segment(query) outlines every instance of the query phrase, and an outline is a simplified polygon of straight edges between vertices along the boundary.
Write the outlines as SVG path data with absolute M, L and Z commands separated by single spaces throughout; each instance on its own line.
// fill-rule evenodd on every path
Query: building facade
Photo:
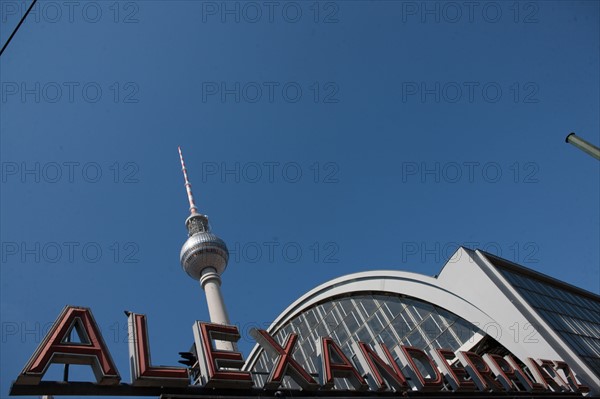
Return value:
M 581 384 L 588 386 L 592 395 L 600 395 L 600 300 L 599 296 L 487 253 L 460 248 L 435 278 L 413 273 L 386 270 L 357 273 L 337 278 L 319 286 L 304 295 L 282 312 L 267 330 L 282 346 L 290 333 L 299 335 L 292 357 L 316 378 L 320 374 L 319 337 L 332 337 L 362 375 L 368 374 L 356 349 L 357 342 L 364 342 L 374 347 L 382 342 L 390 350 L 395 362 L 401 365 L 401 346 L 418 348 L 428 352 L 443 348 L 454 352 L 465 351 L 480 354 L 514 355 L 534 382 L 535 378 L 524 359 L 547 359 L 567 363 Z M 263 386 L 277 359 L 257 344 L 248 358 L 245 369 L 252 372 L 256 386 Z M 347 379 L 335 379 L 335 389 L 352 389 Z M 283 385 L 290 389 L 298 388 L 289 378 Z M 453 390 L 446 380 L 443 390 Z M 374 380 L 366 380 L 373 389 Z

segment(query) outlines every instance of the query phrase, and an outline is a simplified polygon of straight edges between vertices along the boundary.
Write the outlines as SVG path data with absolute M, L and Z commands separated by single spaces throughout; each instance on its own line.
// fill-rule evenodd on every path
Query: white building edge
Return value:
M 561 360 L 569 364 L 579 380 L 591 388 L 591 395 L 600 395 L 600 296 L 478 250 L 459 248 L 436 278 L 415 273 L 390 270 L 377 270 L 346 275 L 327 282 L 313 289 L 298 299 L 280 314 L 267 330 L 280 341 L 290 332 L 300 332 L 289 326 L 295 320 L 303 320 L 304 324 L 311 324 L 301 315 L 321 304 L 333 303 L 336 298 L 349 298 L 365 293 L 380 294 L 412 299 L 433 305 L 433 309 L 441 309 L 453 314 L 479 328 L 479 334 L 470 337 L 469 343 L 459 343 L 461 349 L 469 350 L 486 335 L 490 336 L 519 359 L 527 358 Z M 268 364 L 269 360 L 258 344 L 252 351 L 244 369 L 261 372 L 260 359 Z M 308 342 L 305 350 L 294 352 L 294 357 L 302 363 L 309 358 L 301 356 L 310 350 Z M 346 316 L 340 305 L 338 310 L 331 320 L 340 320 Z M 356 340 L 349 326 L 339 331 L 349 335 L 347 341 Z M 380 327 L 370 330 L 374 343 Z M 330 323 L 333 332 L 339 329 L 335 321 Z M 389 320 L 393 317 L 386 306 L 386 312 L 390 317 L 378 317 Z M 382 296 L 374 301 L 380 305 Z M 320 310 L 319 314 L 324 315 L 327 310 Z M 365 326 L 369 316 L 365 314 Z

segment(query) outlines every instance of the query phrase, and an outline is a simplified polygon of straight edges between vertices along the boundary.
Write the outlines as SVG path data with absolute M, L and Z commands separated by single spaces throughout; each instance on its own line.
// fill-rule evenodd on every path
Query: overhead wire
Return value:
M 2 55 L 9 44 L 23 23 L 34 6 L 37 2 L 37 0 L 33 0 L 30 6 L 22 17 L 18 24 L 13 31 L 4 45 L 0 51 L 0 56 L 3 56 Z

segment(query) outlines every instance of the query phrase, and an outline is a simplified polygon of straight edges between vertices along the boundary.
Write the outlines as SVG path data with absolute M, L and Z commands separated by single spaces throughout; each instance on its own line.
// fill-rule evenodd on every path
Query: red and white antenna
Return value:
M 184 177 L 186 190 L 190 207 L 190 213 L 191 215 L 198 214 L 198 211 L 196 206 L 194 200 L 192 192 L 191 184 L 188 179 L 187 170 L 184 161 L 181 149 L 182 148 L 178 147 L 179 154 L 183 173 Z

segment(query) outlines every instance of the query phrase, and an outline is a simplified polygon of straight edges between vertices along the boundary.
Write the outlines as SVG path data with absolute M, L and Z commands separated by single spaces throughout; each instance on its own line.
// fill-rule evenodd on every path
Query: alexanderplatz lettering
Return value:
M 529 373 L 524 370 L 512 355 L 502 356 L 444 349 L 425 351 L 414 347 L 400 346 L 398 353 L 399 365 L 384 343 L 374 347 L 363 342 L 354 343 L 353 350 L 367 375 L 361 375 L 336 342 L 330 337 L 319 337 L 317 344 L 321 365 L 321 377 L 319 382 L 299 363 L 292 357 L 298 340 L 297 334 L 290 334 L 281 345 L 266 330 L 254 329 L 252 335 L 263 349 L 274 358 L 274 365 L 262 390 L 279 390 L 285 376 L 289 377 L 305 391 L 324 394 L 333 389 L 335 379 L 345 379 L 358 391 L 369 391 L 368 378 L 377 392 L 400 392 L 414 390 L 430 392 L 442 390 L 446 381 L 453 391 L 511 392 L 522 391 L 535 393 L 562 392 L 582 393 L 589 392 L 589 388 L 579 383 L 570 367 L 565 362 L 531 358 L 523 359 Z M 131 388 L 128 394 L 139 396 L 145 394 L 144 387 L 178 388 L 190 386 L 190 376 L 188 367 L 152 365 L 146 318 L 144 314 L 128 313 L 129 345 L 132 385 L 120 384 L 120 376 L 89 308 L 66 306 L 13 385 L 10 394 L 31 394 L 29 387 L 41 388 L 41 380 L 51 363 L 91 365 L 97 382 L 92 386 L 104 386 L 105 395 L 111 389 L 125 386 Z M 251 372 L 243 370 L 244 361 L 241 352 L 217 349 L 214 341 L 238 342 L 240 336 L 237 327 L 196 321 L 193 326 L 193 331 L 199 371 L 196 388 L 232 390 L 254 392 Z M 78 334 L 81 342 L 70 342 L 69 337 L 74 328 Z M 65 382 L 63 386 L 77 383 Z

